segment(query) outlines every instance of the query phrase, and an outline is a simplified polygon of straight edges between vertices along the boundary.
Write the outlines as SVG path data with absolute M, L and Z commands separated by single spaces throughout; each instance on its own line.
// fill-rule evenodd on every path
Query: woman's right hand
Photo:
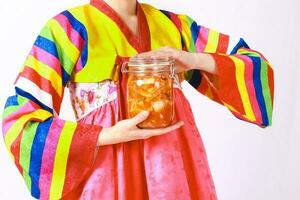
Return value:
M 185 124 L 181 121 L 174 124 L 165 128 L 151 129 L 141 129 L 137 127 L 137 125 L 147 119 L 149 112 L 147 111 L 142 111 L 134 117 L 130 119 L 127 119 L 120 121 L 113 126 L 108 128 L 103 128 L 100 134 L 99 135 L 97 145 L 100 146 L 115 144 L 125 142 L 142 139 L 146 139 L 151 137 L 160 135 L 165 134 L 178 128 Z

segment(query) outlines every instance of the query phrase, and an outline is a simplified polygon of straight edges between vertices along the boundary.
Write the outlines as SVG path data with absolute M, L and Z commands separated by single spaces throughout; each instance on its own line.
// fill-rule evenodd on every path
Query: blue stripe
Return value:
M 62 83 L 64 87 L 65 87 L 70 77 L 70 75 L 66 72 L 64 68 L 62 68 L 62 79 L 63 83 Z
M 192 76 L 190 80 L 188 82 L 196 89 L 198 88 L 201 83 L 202 77 L 201 72 L 200 74 L 200 70 L 195 69 L 193 70 L 192 71 Z
M 17 94 L 26 98 L 34 102 L 39 105 L 42 109 L 49 111 L 51 113 L 53 113 L 53 109 L 50 108 L 42 103 L 32 95 L 29 93 L 21 89 L 22 88 L 15 87 L 16 94 Z
M 160 10 L 161 12 L 169 18 L 170 18 L 170 15 L 168 11 L 164 10 Z
M 5 105 L 5 109 L 6 108 L 10 106 L 18 106 L 19 105 L 17 95 L 13 95 L 15 96 L 10 96 L 7 100 Z
M 30 166 L 29 170 L 29 174 L 31 178 L 31 192 L 32 196 L 36 198 L 40 198 L 40 194 L 39 183 L 41 166 L 42 158 L 43 153 L 46 140 L 49 130 L 53 120 L 53 118 L 49 118 L 49 119 L 43 122 L 38 125 L 31 149 Z
M 38 36 L 34 44 L 36 46 L 44 50 L 54 56 L 58 59 L 59 59 L 59 57 L 56 45 L 54 42 L 42 36 Z
M 193 22 L 191 25 L 191 29 L 190 27 L 192 35 L 194 43 L 195 45 L 199 34 L 200 29 L 200 25 L 199 27 L 196 22 Z
M 186 47 L 185 44 L 184 40 L 181 34 L 181 41 L 182 49 L 184 49 Z
M 238 49 L 243 48 L 250 48 L 243 38 L 240 38 L 239 42 L 238 42 L 231 52 L 230 55 L 237 53 Z
M 44 37 L 40 36 L 39 35 L 35 42 L 35 46 L 36 46 L 44 50 L 50 54 L 54 56 L 59 60 L 60 60 L 60 55 L 58 54 L 58 50 L 56 44 L 52 41 Z M 70 76 L 61 65 L 62 72 L 62 76 L 63 86 L 66 86 L 66 84 L 68 81 L 70 77 Z M 48 108 L 47 110 L 49 110 Z
M 252 61 L 253 65 L 253 79 L 255 90 L 256 95 L 257 99 L 260 109 L 262 116 L 262 124 L 263 126 L 267 126 L 269 124 L 265 101 L 263 95 L 261 80 L 260 76 L 261 70 L 261 62 L 260 58 L 256 57 L 249 56 L 249 57 Z
M 79 33 L 82 38 L 85 42 L 84 46 L 81 53 L 81 58 L 83 66 L 84 67 L 86 65 L 88 56 L 88 36 L 87 31 L 84 25 L 79 21 L 68 11 L 65 11 L 60 14 L 64 15 L 67 18 L 69 22 L 75 31 Z
M 86 42 L 81 53 L 81 60 L 83 68 L 84 68 L 85 64 L 86 65 L 88 57 L 88 48 L 86 44 Z

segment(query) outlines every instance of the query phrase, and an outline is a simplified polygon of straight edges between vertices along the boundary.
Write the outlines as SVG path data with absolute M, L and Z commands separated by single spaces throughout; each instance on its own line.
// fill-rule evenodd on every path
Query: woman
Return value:
M 174 85 L 176 123 L 166 128 L 149 130 L 137 128 L 137 124 L 145 120 L 149 113 L 144 111 L 130 119 L 125 119 L 124 110 L 124 81 L 120 68 L 121 64 L 131 56 L 150 57 L 171 57 L 175 59 L 178 75 L 181 81 L 186 80 L 202 94 L 226 107 L 238 118 L 264 127 L 271 125 L 273 98 L 273 72 L 269 63 L 263 55 L 251 49 L 243 39 L 236 40 L 226 35 L 199 25 L 186 15 L 181 15 L 159 10 L 147 4 L 141 4 L 135 0 L 92 0 L 90 4 L 66 10 L 48 21 L 37 38 L 15 82 L 15 95 L 8 98 L 3 115 L 3 132 L 6 145 L 11 156 L 23 177 L 33 197 L 43 199 L 198 199 L 213 200 L 217 198 L 204 147 L 195 123 L 190 105 L 180 89 L 180 85 Z M 78 122 L 66 121 L 58 118 L 65 86 L 70 89 L 72 103 Z

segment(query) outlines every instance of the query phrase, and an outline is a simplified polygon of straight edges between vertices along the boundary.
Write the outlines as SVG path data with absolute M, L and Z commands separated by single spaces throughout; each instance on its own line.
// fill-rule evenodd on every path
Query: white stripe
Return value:
M 227 52 L 225 53 L 230 54 L 231 52 L 238 43 L 239 42 L 241 38 L 233 36 L 230 36 L 229 39 L 229 44 L 227 50 Z
M 37 85 L 28 79 L 21 77 L 20 76 L 15 86 L 21 89 L 35 97 L 38 100 L 45 105 L 54 110 L 53 107 L 52 96 L 48 93 L 39 88 Z

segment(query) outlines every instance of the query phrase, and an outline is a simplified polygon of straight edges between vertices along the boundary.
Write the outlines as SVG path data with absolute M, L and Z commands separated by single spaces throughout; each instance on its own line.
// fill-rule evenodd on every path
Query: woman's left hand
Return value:
M 182 72 L 187 71 L 193 69 L 196 65 L 196 54 L 187 52 L 186 51 L 178 50 L 174 48 L 166 46 L 167 47 L 163 47 L 157 50 L 152 51 L 143 53 L 137 55 L 137 57 L 141 57 L 141 58 L 145 57 L 156 58 L 164 58 L 168 57 L 174 59 L 177 73 L 178 72 Z
M 192 53 L 185 51 L 166 46 L 161 48 L 157 50 L 147 52 L 139 54 L 136 56 L 143 58 L 143 57 L 158 58 L 165 58 L 167 57 L 172 58 L 175 60 L 176 72 L 183 72 L 188 71 L 193 69 L 197 69 L 201 70 L 215 74 L 216 73 L 216 69 L 214 60 L 211 55 L 204 53 Z

